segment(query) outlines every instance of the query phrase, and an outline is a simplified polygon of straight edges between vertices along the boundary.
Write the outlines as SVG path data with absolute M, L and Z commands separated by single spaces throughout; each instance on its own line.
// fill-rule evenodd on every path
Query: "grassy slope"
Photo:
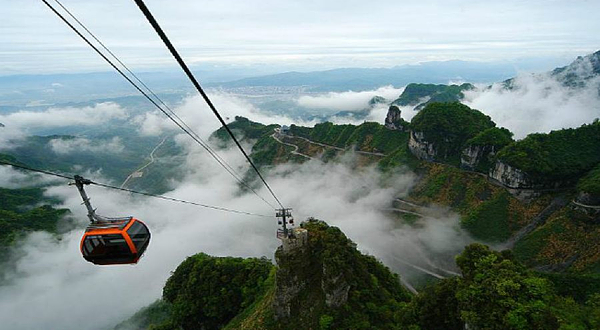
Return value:
M 517 257 L 531 267 L 567 263 L 572 263 L 570 270 L 576 272 L 600 272 L 600 227 L 597 222 L 578 212 L 567 207 L 552 215 L 545 224 L 516 244 L 514 250 Z M 576 260 L 572 260 L 573 256 L 577 256 Z
M 505 240 L 513 233 L 529 222 L 548 202 L 547 198 L 541 198 L 527 205 L 510 195 L 502 188 L 490 184 L 484 176 L 469 172 L 444 164 L 423 164 L 422 171 L 422 178 L 411 192 L 411 197 L 422 203 L 432 203 L 449 206 L 461 215 L 461 223 L 474 237 L 489 242 L 500 242 Z

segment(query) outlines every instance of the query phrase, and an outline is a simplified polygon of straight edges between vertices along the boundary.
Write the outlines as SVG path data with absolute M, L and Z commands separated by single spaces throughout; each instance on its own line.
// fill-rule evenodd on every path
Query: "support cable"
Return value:
M 266 181 L 256 166 L 252 161 L 218 111 L 190 70 L 164 32 L 143 1 L 144 0 L 134 0 L 142 12 L 168 49 L 201 95 L 209 107 L 226 130 L 238 148 L 252 167 L 282 209 L 286 209 L 285 208 Z
M 220 165 L 242 185 L 246 188 L 251 191 L 271 207 L 277 208 L 267 201 L 261 196 L 247 183 L 236 172 L 232 167 L 228 164 L 205 142 L 194 132 L 154 93 L 134 74 L 106 47 L 78 20 L 59 2 L 55 0 L 72 17 L 97 41 L 129 72 L 155 97 L 170 110 L 171 114 L 166 111 L 153 99 L 133 81 L 104 54 L 94 45 L 61 14 L 50 4 L 46 0 L 42 0 L 49 8 L 83 40 L 120 74 L 124 78 L 145 97 L 157 108 L 196 142 L 204 148 Z M 175 117 L 181 121 L 181 123 L 174 119 Z
M 152 90 L 149 86 L 148 86 L 124 63 L 93 33 L 67 8 L 58 0 L 53 0 L 81 27 L 107 52 L 138 82 L 156 99 L 157 99 L 162 106 L 168 110 L 171 115 L 181 122 L 182 125 L 199 140 L 204 144 L 203 147 L 214 157 L 222 161 L 224 165 L 228 167 L 235 175 L 236 180 L 243 181 L 240 174 L 232 167 L 205 141 L 190 127 L 156 94 Z M 274 208 L 271 204 L 270 206 Z
M 271 218 L 273 217 L 265 215 L 248 212 L 222 207 L 209 205 L 161 195 L 142 192 L 110 185 L 89 180 L 86 180 L 86 184 L 90 184 L 102 187 L 131 193 L 165 200 L 175 202 L 186 204 L 222 211 L 246 215 Z M 0 160 L 0 164 L 12 166 L 16 168 L 24 170 L 48 175 L 70 180 L 75 180 L 75 176 L 71 176 L 43 170 L 32 168 L 24 165 L 16 164 L 2 160 Z

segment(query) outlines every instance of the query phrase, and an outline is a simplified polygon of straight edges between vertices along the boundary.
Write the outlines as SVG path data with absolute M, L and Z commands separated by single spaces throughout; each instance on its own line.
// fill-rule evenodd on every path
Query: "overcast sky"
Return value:
M 147 4 L 187 61 L 197 66 L 304 68 L 308 70 L 338 67 L 385 67 L 425 61 L 455 59 L 485 61 L 502 61 L 529 58 L 561 58 L 567 63 L 575 56 L 588 54 L 600 48 L 600 0 L 482 1 L 342 0 L 146 0 Z M 0 0 L 0 74 L 108 71 L 108 66 L 38 0 Z M 136 69 L 165 68 L 174 63 L 132 0 L 61 0 L 76 15 L 127 63 Z

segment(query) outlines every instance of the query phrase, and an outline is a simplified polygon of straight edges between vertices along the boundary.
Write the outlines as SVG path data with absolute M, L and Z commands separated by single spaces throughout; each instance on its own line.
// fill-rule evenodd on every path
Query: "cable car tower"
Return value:
M 290 238 L 294 236 L 292 228 L 287 227 L 294 227 L 294 219 L 291 213 L 292 209 L 289 208 L 276 209 L 276 218 L 278 218 L 278 225 L 282 227 L 277 230 L 277 236 L 279 239 Z

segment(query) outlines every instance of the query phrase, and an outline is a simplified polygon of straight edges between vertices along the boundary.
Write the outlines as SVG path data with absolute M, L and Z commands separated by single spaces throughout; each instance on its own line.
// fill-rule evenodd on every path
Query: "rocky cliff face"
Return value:
M 437 155 L 436 149 L 433 143 L 427 141 L 424 136 L 424 132 L 419 132 L 411 131 L 408 146 L 410 150 L 414 155 L 420 159 L 430 161 L 434 160 Z
M 517 168 L 511 166 L 500 161 L 496 161 L 494 168 L 490 171 L 489 176 L 509 188 L 518 189 L 530 189 L 534 188 L 533 182 L 526 173 L 522 171 Z
M 313 219 L 302 223 L 302 228 L 294 230 L 297 238 L 283 240 L 283 244 L 276 252 L 275 256 L 278 267 L 272 307 L 276 329 L 352 329 L 360 322 L 366 322 L 374 329 L 389 329 L 394 321 L 390 315 L 386 316 L 372 312 L 366 307 L 372 305 L 384 309 L 411 298 L 408 291 L 402 287 L 397 276 L 392 273 L 373 257 L 363 255 L 356 249 L 356 245 L 350 240 L 336 227 L 330 227 L 324 222 Z
M 559 180 L 545 181 L 542 179 L 532 177 L 525 172 L 519 169 L 498 160 L 490 171 L 489 173 L 489 177 L 503 184 L 511 193 L 517 197 L 532 197 L 527 194 L 528 189 L 533 195 L 539 194 L 542 190 L 555 189 L 559 189 L 572 186 L 575 183 L 571 180 Z
M 404 131 L 407 127 L 407 122 L 402 119 L 401 116 L 401 110 L 396 106 L 392 105 L 391 107 L 390 105 L 385 121 L 385 127 L 389 129 Z
M 592 217 L 597 221 L 600 221 L 600 196 L 584 192 L 580 192 L 575 200 L 573 204 L 574 208 Z
M 327 308 L 338 308 L 347 302 L 350 286 L 344 279 L 343 274 L 336 271 L 327 265 L 327 260 L 315 259 L 315 251 L 308 243 L 308 230 L 295 228 L 296 238 L 283 239 L 283 244 L 277 251 L 275 255 L 278 266 L 277 275 L 277 280 L 273 305 L 276 320 L 288 321 L 294 319 L 296 323 L 309 324 L 314 323 L 315 317 L 305 311 L 321 311 Z
M 460 166 L 465 169 L 473 171 L 477 169 L 482 163 L 489 163 L 492 157 L 495 155 L 496 151 L 494 146 L 482 145 L 473 145 L 467 147 L 463 149 L 461 156 L 461 162 Z

